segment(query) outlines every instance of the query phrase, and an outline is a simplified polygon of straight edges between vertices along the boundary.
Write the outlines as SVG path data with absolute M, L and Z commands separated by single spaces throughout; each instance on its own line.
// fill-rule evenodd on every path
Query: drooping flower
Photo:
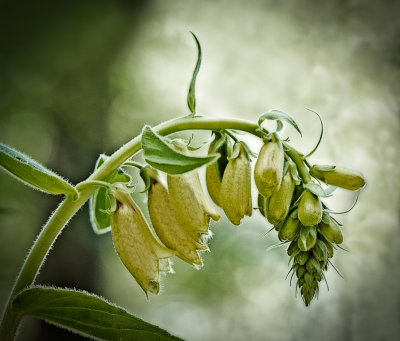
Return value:
M 174 251 L 167 248 L 159 243 L 152 233 L 140 209 L 135 203 L 129 193 L 122 192 L 117 190 L 112 190 L 111 193 L 116 199 L 117 207 L 111 218 L 111 227 L 113 240 L 115 248 L 122 262 L 133 276 L 147 295 L 149 291 L 154 294 L 158 294 L 160 286 L 160 272 L 168 272 L 171 270 L 169 258 L 176 254 Z
M 218 221 L 220 219 L 220 215 L 210 202 L 203 191 L 197 169 L 180 175 L 172 175 L 168 174 L 167 179 L 170 204 L 177 220 L 180 225 L 184 226 L 187 231 L 191 231 L 193 238 L 197 238 L 198 233 L 205 234 L 209 233 L 208 227 L 211 219 Z
M 207 245 L 203 244 L 201 236 L 195 237 L 198 231 L 190 230 L 190 226 L 180 224 L 176 217 L 173 209 L 171 205 L 167 189 L 161 181 L 156 171 L 152 169 L 150 175 L 151 184 L 148 193 L 148 206 L 150 218 L 154 229 L 161 242 L 169 248 L 175 251 L 177 256 L 186 262 L 200 268 L 203 264 L 197 250 L 208 250 Z

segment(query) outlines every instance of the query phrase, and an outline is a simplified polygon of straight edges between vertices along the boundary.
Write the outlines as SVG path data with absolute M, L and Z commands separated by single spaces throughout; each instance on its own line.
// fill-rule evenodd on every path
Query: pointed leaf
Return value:
M 145 126 L 142 135 L 142 145 L 145 160 L 153 167 L 169 174 L 182 174 L 203 166 L 215 162 L 220 156 L 220 154 L 210 154 L 204 157 L 200 157 L 190 156 L 177 151 L 170 146 L 162 137 L 154 132 L 149 126 Z
M 64 194 L 77 196 L 78 194 L 75 188 L 65 180 L 55 173 L 22 153 L 12 148 L 0 143 L 0 166 L 20 181 L 36 189 L 52 194 Z
M 259 117 L 258 124 L 261 129 L 261 124 L 266 120 L 278 120 L 278 126 L 278 131 L 282 129 L 282 122 L 279 122 L 280 121 L 285 121 L 289 123 L 298 131 L 300 135 L 302 135 L 301 131 L 298 126 L 297 124 L 292 117 L 288 114 L 282 111 L 277 110 L 273 109 L 275 110 L 271 110 L 266 113 L 263 114 Z
M 179 340 L 178 338 L 171 335 L 166 331 L 156 326 L 150 324 L 134 316 L 123 309 L 106 301 L 102 298 L 85 292 L 68 289 L 61 289 L 46 287 L 33 287 L 22 291 L 13 299 L 13 308 L 21 315 L 27 315 L 42 319 L 52 324 L 64 327 L 74 332 L 87 336 L 104 340 Z
M 333 191 L 332 190 L 330 187 L 328 191 L 326 191 L 319 185 L 314 183 L 309 183 L 302 186 L 306 189 L 307 189 L 314 194 L 320 197 L 327 197 L 331 196 Z
M 314 169 L 318 171 L 330 171 L 335 169 L 336 167 L 337 166 L 327 165 L 314 165 L 310 168 L 313 169 Z
M 111 216 L 107 212 L 110 208 L 111 203 L 107 188 L 100 187 L 94 192 L 89 201 L 89 207 L 90 221 L 93 229 L 96 234 L 103 234 L 111 230 Z M 130 176 L 124 172 L 120 168 L 108 176 L 105 181 L 109 183 L 115 183 L 120 182 L 125 183 L 129 183 L 131 180 Z M 99 168 L 104 162 L 108 157 L 107 155 L 101 154 L 96 162 L 95 169 Z
M 192 115 L 196 115 L 196 106 L 195 89 L 196 79 L 201 65 L 202 57 L 202 53 L 200 44 L 196 36 L 192 31 L 191 33 L 195 40 L 197 46 L 198 52 L 198 56 L 195 68 L 193 72 L 192 78 L 190 84 L 188 92 L 187 101 L 188 106 L 190 111 L 191 111 Z

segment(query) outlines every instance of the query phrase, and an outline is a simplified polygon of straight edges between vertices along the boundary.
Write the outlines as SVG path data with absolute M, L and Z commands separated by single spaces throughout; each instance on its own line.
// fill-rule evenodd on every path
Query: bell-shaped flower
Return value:
M 148 292 L 155 294 L 159 293 L 160 283 L 160 272 L 167 272 L 171 271 L 169 260 L 176 253 L 158 242 L 152 233 L 140 209 L 135 203 L 129 193 L 119 191 L 114 189 L 110 192 L 116 198 L 116 209 L 112 216 L 111 223 L 111 227 L 114 246 L 121 260 L 126 267 L 136 280 L 147 296 Z
M 176 220 L 190 232 L 191 230 L 193 238 L 197 238 L 199 233 L 207 235 L 209 233 L 208 226 L 211 218 L 216 221 L 220 219 L 220 215 L 206 196 L 202 188 L 197 169 L 180 175 L 172 175 L 168 174 L 167 179 L 170 204 L 175 215 Z
M 199 232 L 196 230 L 189 230 L 190 226 L 180 224 L 176 217 L 170 201 L 167 189 L 161 181 L 157 173 L 154 169 L 150 169 L 150 178 L 151 184 L 148 193 L 148 206 L 150 218 L 154 229 L 161 242 L 170 249 L 175 251 L 177 256 L 186 262 L 200 268 L 203 264 L 197 250 L 208 250 L 207 245 L 201 243 L 201 239 L 193 237 Z

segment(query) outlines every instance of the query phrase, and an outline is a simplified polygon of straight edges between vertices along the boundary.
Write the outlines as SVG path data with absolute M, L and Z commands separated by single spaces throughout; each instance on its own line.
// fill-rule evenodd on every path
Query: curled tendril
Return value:
M 354 202 L 350 208 L 344 211 L 340 212 L 336 212 L 329 209 L 328 210 L 330 214 L 345 214 L 351 211 L 355 206 L 358 201 L 360 192 L 358 190 L 355 201 Z
M 322 139 L 324 130 L 324 125 L 321 116 L 315 111 L 311 109 L 307 108 L 305 108 L 311 112 L 315 113 L 318 117 L 320 121 L 321 125 L 321 130 L 319 139 L 316 145 L 311 152 L 307 154 L 304 158 L 306 158 L 310 156 L 316 151 L 319 146 Z

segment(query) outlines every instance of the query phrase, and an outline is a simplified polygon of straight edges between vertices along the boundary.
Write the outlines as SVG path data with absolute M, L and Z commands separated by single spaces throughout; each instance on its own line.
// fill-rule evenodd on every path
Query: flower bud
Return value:
M 302 266 L 306 263 L 309 258 L 311 254 L 309 252 L 305 252 L 301 251 L 295 257 L 295 262 L 300 265 Z
M 278 236 L 278 237 L 281 241 L 288 240 L 293 240 L 296 236 L 299 230 L 300 224 L 300 223 L 297 217 L 297 210 L 294 210 L 286 219 L 279 231 Z
M 284 162 L 284 153 L 281 141 L 277 141 L 275 142 L 268 142 L 263 145 L 260 151 L 255 165 L 254 174 L 255 182 L 259 192 L 264 196 L 269 197 L 279 189 L 282 181 Z
M 306 283 L 305 283 L 308 287 L 312 287 L 313 286 L 313 282 L 314 278 L 312 274 L 310 272 L 306 272 L 304 275 L 304 278 Z
M 215 163 L 211 164 L 206 167 L 206 183 L 208 192 L 211 198 L 216 205 L 221 206 L 220 198 L 221 196 L 221 183 L 223 174 L 225 169 L 228 162 L 227 158 L 228 148 L 228 143 L 226 138 L 222 144 L 220 142 L 223 137 L 221 137 L 221 134 L 215 132 L 215 138 L 211 143 L 209 149 L 209 153 L 213 153 L 218 152 L 221 156 Z M 217 143 L 219 146 L 218 148 Z
M 281 185 L 278 191 L 273 194 L 269 199 L 267 213 L 267 218 L 270 223 L 274 225 L 285 219 L 289 211 L 290 205 L 292 198 L 295 185 L 290 172 L 288 170 L 282 180 Z
M 322 204 L 319 198 L 308 190 L 305 190 L 300 200 L 298 211 L 299 221 L 305 226 L 309 226 L 318 224 L 322 218 Z
M 315 246 L 312 249 L 313 256 L 319 261 L 326 262 L 328 258 L 328 251 L 325 243 L 322 241 L 318 239 L 316 242 Z
M 297 277 L 299 278 L 303 277 L 306 271 L 306 268 L 303 266 L 301 266 L 297 268 L 296 273 Z
M 150 174 L 151 184 L 148 194 L 148 206 L 150 218 L 154 229 L 161 242 L 170 249 L 176 251 L 176 255 L 185 262 L 200 268 L 203 264 L 197 250 L 204 250 L 208 249 L 207 245 L 201 244 L 200 238 L 195 238 L 192 236 L 196 235 L 196 231 L 188 231 L 188 225 L 181 225 L 176 218 L 170 202 L 167 189 L 160 180 L 155 172 Z
M 116 198 L 117 204 L 117 208 L 111 219 L 111 227 L 114 246 L 122 262 L 133 276 L 146 294 L 149 292 L 156 294 L 159 292 L 159 283 L 160 271 L 167 272 L 171 270 L 168 258 L 176 253 L 162 245 L 156 240 L 149 227 L 141 211 L 128 193 L 120 192 L 113 190 L 112 195 Z
M 315 226 L 301 226 L 300 231 L 300 235 L 298 241 L 298 245 L 299 249 L 303 251 L 307 251 L 314 247 L 316 243 L 317 237 L 317 231 Z
M 322 221 L 319 225 L 319 230 L 320 232 L 325 238 L 328 242 L 336 244 L 341 244 L 343 241 L 343 236 L 340 228 L 333 219 L 330 219 L 329 225 L 323 222 Z
M 268 202 L 268 198 L 262 196 L 259 192 L 257 201 L 258 205 L 258 208 L 261 214 L 265 217 L 266 217 L 267 206 Z
M 218 175 L 216 166 L 217 167 L 216 163 L 212 164 L 211 164 L 206 167 L 206 183 L 208 192 L 211 198 L 216 205 L 221 206 L 220 198 L 221 194 L 221 181 Z
M 295 240 L 291 242 L 287 250 L 288 257 L 289 256 L 295 255 L 300 251 L 297 245 L 297 241 Z
M 328 255 L 328 258 L 332 258 L 334 253 L 334 251 L 333 247 L 331 243 L 327 241 L 323 235 L 319 235 L 319 238 L 322 240 L 326 247 Z M 320 231 L 320 226 L 319 229 Z
M 219 214 L 207 198 L 202 188 L 199 177 L 198 172 L 196 170 L 178 175 L 172 175 L 168 174 L 167 178 L 170 204 L 175 215 L 177 221 L 189 231 L 193 231 L 193 238 L 197 238 L 197 233 L 208 234 L 209 230 L 208 230 L 210 219 L 219 220 L 220 216 Z
M 314 177 L 328 184 L 350 190 L 357 190 L 361 188 L 366 184 L 365 179 L 362 174 L 358 172 L 344 167 L 325 166 L 313 165 L 310 170 L 310 174 Z
M 306 267 L 307 272 L 313 273 L 317 273 L 321 271 L 321 269 L 319 263 L 315 258 L 311 256 L 306 263 L 305 267 Z
M 242 218 L 246 215 L 251 216 L 252 212 L 251 192 L 250 163 L 247 152 L 245 150 L 242 144 L 240 144 L 240 148 L 238 156 L 230 159 L 224 173 L 221 186 L 221 206 L 229 220 L 235 225 L 239 225 Z
M 317 273 L 314 274 L 314 277 L 316 281 L 320 282 L 322 279 L 322 278 L 321 274 L 317 272 Z

